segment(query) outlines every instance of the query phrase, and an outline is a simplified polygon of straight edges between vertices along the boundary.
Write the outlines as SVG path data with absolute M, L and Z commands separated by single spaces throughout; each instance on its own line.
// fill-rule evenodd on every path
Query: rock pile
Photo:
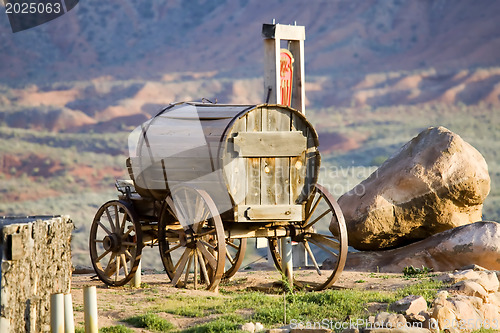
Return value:
M 484 271 L 476 271 L 472 269 L 444 275 L 442 279 L 446 281 L 454 283 L 449 291 L 441 291 L 433 304 L 432 318 L 436 320 L 441 330 L 448 329 L 450 333 L 457 332 L 468 332 L 478 330 L 482 328 L 489 328 L 500 330 L 500 285 L 499 280 L 500 272 Z
M 422 296 L 410 295 L 390 305 L 389 309 L 393 313 L 383 312 L 369 318 L 369 327 L 346 330 L 343 333 L 356 332 L 360 333 L 377 332 L 393 333 L 400 332 L 435 332 L 446 331 L 452 333 L 477 331 L 482 328 L 500 330 L 500 285 L 499 280 L 500 272 L 487 271 L 476 266 L 476 270 L 472 269 L 445 274 L 439 279 L 453 284 L 449 289 L 440 291 L 429 309 L 425 300 Z
M 386 161 L 375 173 L 337 200 L 344 214 L 349 235 L 349 244 L 359 250 L 378 250 L 406 245 L 446 230 L 481 220 L 483 202 L 490 190 L 490 179 L 486 162 L 480 153 L 456 134 L 443 127 L 433 127 L 424 131 L 401 148 L 399 152 Z

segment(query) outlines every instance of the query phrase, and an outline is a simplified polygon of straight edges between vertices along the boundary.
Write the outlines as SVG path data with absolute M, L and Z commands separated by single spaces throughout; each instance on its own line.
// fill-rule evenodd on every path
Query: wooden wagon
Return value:
M 343 215 L 337 203 L 324 187 L 317 184 L 320 162 L 317 133 L 302 113 L 283 105 L 228 105 L 197 103 L 177 103 L 169 106 L 134 131 L 129 137 L 130 157 L 126 160 L 131 181 L 117 181 L 117 188 L 121 192 L 118 200 L 109 201 L 99 208 L 92 224 L 90 235 L 90 251 L 92 263 L 99 278 L 108 285 L 119 286 L 128 282 L 135 274 L 144 245 L 158 245 L 165 270 L 174 285 L 214 290 L 222 279 L 234 275 L 242 263 L 248 238 L 263 237 L 268 239 L 271 255 L 278 270 L 284 271 L 278 239 L 288 237 L 303 247 L 308 263 L 294 272 L 294 282 L 310 289 L 319 290 L 330 287 L 341 274 L 347 254 L 347 235 Z

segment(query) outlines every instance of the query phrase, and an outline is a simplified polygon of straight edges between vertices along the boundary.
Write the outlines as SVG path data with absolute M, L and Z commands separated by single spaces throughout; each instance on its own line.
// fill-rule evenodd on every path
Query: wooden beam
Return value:
M 236 207 L 237 221 L 240 222 L 251 221 L 274 220 L 301 221 L 303 220 L 303 209 L 302 205 L 240 205 Z
M 299 156 L 306 150 L 307 138 L 303 135 L 301 131 L 293 131 L 289 132 L 281 131 L 274 131 L 272 132 L 240 132 L 234 139 L 234 147 L 239 153 L 240 157 L 291 157 Z
M 305 40 L 305 27 L 303 26 L 290 25 L 274 24 L 263 24 L 262 32 L 262 36 L 265 38 L 275 39 L 294 40 Z

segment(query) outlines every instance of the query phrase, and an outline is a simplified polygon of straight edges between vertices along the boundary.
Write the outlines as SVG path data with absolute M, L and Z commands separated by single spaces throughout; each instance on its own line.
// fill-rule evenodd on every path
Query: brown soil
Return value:
M 129 286 L 109 288 L 96 278 L 92 279 L 92 275 L 74 275 L 72 282 L 72 292 L 75 322 L 77 326 L 83 326 L 84 321 L 83 306 L 83 287 L 93 285 L 97 286 L 97 297 L 99 317 L 98 323 L 100 327 L 119 325 L 130 326 L 120 321 L 135 315 L 145 314 L 147 308 L 155 305 L 156 297 L 177 294 L 192 296 L 212 296 L 218 294 L 202 290 L 176 288 L 170 285 L 167 274 L 151 274 L 143 273 L 141 281 L 146 288 L 133 289 Z M 362 272 L 344 271 L 334 286 L 334 289 L 350 288 L 354 289 L 384 291 L 393 291 L 411 284 L 418 283 L 418 279 L 406 279 L 400 274 L 382 274 Z M 262 270 L 238 271 L 230 281 L 223 282 L 218 286 L 226 291 L 257 290 L 272 295 L 281 294 L 280 283 L 280 275 L 276 270 L 263 268 Z M 194 318 L 179 316 L 161 312 L 157 314 L 168 320 L 178 328 L 183 329 L 213 320 L 217 315 Z M 381 307 L 385 305 L 378 304 L 368 304 L 369 311 L 375 313 L 382 311 Z M 132 328 L 137 332 L 150 332 L 143 329 Z

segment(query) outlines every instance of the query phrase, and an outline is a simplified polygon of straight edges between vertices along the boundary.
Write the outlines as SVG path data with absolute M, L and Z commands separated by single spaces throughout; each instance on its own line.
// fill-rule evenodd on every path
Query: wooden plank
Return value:
M 262 33 L 263 37 L 268 38 L 274 39 L 295 40 L 305 40 L 305 27 L 303 26 L 275 24 L 264 24 L 263 26 Z
M 274 188 L 275 180 L 275 159 L 272 157 L 262 157 L 260 166 L 261 180 L 261 193 L 260 195 L 261 199 L 260 201 L 262 205 L 276 205 Z M 268 127 L 269 117 L 268 110 L 266 106 L 261 109 L 262 115 L 262 132 L 259 132 L 255 135 L 262 135 L 262 133 L 266 133 Z M 263 152 L 262 148 L 260 151 Z
M 246 170 L 246 163 L 244 159 L 238 156 L 234 149 L 234 142 L 230 138 L 227 142 L 227 149 L 224 164 L 224 172 L 227 183 L 228 190 L 234 201 L 237 204 L 244 202 L 245 198 L 246 185 L 244 179 L 246 178 L 245 174 Z M 233 137 L 237 133 L 246 131 L 246 123 L 245 119 L 237 119 L 235 122 L 228 137 Z
M 304 40 L 298 40 L 290 42 L 290 51 L 294 57 L 293 70 L 292 99 L 291 103 L 291 107 L 305 114 L 305 77 L 304 54 Z
M 168 170 L 171 169 L 177 169 L 198 170 L 211 171 L 211 165 L 209 157 L 195 156 L 191 157 L 177 156 L 174 157 L 169 157 L 164 159 L 165 168 Z
M 307 167 L 306 162 L 306 156 L 304 151 L 300 156 L 290 158 L 290 183 L 291 203 L 300 203 L 307 198 L 305 192 L 302 196 L 301 194 L 304 188 Z M 307 128 L 302 118 L 298 115 L 294 113 L 292 116 L 292 130 L 300 131 L 307 136 L 308 132 Z
M 276 205 L 272 204 L 270 205 L 241 205 L 237 206 L 237 221 L 240 222 L 256 221 L 269 220 L 276 220 L 299 221 L 303 220 L 303 205 Z
M 286 157 L 299 156 L 306 150 L 307 138 L 303 136 L 302 132 L 296 131 L 292 132 L 288 131 L 275 131 L 271 132 L 240 132 L 234 139 L 235 148 L 241 157 Z
M 278 103 L 281 99 L 281 92 L 279 88 L 280 76 L 279 67 L 280 69 L 280 40 L 272 39 L 264 39 L 264 89 L 265 87 L 264 95 L 264 99 L 266 103 L 274 104 Z
M 290 181 L 290 157 L 276 157 L 276 172 L 275 170 L 276 175 L 275 179 L 276 181 L 275 186 L 276 204 L 290 204 L 290 189 L 289 185 Z M 285 133 L 294 133 L 290 132 L 291 128 L 291 116 L 289 111 L 276 110 L 274 112 L 276 120 L 275 125 L 276 130 L 281 131 L 285 131 Z M 301 135 L 303 134 L 299 132 L 295 132 Z
M 261 182 L 261 178 L 260 165 L 261 161 L 260 158 L 253 158 L 251 157 L 246 159 L 247 168 L 246 191 L 245 204 L 260 204 Z M 262 129 L 262 113 L 260 109 L 255 109 L 248 113 L 246 117 L 247 124 L 246 128 L 247 132 L 260 132 Z

